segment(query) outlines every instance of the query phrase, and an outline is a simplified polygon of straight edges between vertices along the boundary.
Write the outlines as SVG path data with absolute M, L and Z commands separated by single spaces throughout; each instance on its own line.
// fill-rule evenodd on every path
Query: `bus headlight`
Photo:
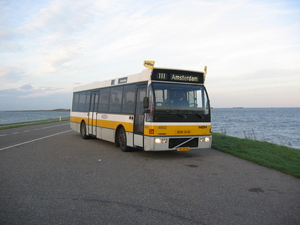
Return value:
M 162 143 L 167 143 L 167 139 L 159 138 L 155 138 L 155 143 L 159 144 Z
M 203 142 L 210 142 L 210 137 L 203 137 L 198 139 L 200 140 L 198 141 Z

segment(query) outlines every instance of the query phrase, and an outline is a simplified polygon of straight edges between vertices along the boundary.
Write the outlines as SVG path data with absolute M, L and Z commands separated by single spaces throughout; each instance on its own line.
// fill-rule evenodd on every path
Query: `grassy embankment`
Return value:
M 300 178 L 300 150 L 287 147 L 275 144 L 254 140 L 244 139 L 228 136 L 221 134 L 217 133 L 213 133 L 213 141 L 212 148 L 213 148 L 232 155 L 255 163 L 266 167 L 280 171 L 284 173 L 289 174 L 295 177 Z
M 69 117 L 62 117 L 60 121 L 60 118 L 52 119 L 43 120 L 33 121 L 22 122 L 16 123 L 4 124 L 0 124 L 0 130 L 12 128 L 22 127 L 26 126 L 35 125 L 51 123 L 55 122 L 64 121 L 69 121 Z

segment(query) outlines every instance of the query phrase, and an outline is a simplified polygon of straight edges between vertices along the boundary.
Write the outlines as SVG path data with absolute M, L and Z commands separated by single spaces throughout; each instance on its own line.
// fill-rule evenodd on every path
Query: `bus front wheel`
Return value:
M 123 127 L 119 129 L 118 134 L 118 144 L 120 148 L 123 152 L 127 152 L 131 151 L 131 147 L 127 146 L 127 142 L 126 133 Z
M 80 133 L 82 138 L 84 139 L 88 139 L 89 137 L 86 133 L 86 125 L 84 121 L 82 121 L 80 127 Z

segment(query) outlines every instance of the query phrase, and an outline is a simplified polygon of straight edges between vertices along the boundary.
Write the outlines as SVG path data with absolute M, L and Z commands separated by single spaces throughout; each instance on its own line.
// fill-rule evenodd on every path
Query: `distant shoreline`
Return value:
M 41 111 L 50 112 L 68 112 L 71 110 L 69 109 L 55 109 L 51 110 L 13 110 L 3 111 L 6 112 L 43 112 Z

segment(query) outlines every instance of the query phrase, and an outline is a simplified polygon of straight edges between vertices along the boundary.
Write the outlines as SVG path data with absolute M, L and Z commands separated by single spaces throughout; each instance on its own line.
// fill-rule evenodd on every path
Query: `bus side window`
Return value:
M 122 104 L 122 113 L 124 113 L 133 114 L 134 112 L 135 93 L 135 91 L 136 85 L 126 85 L 125 87 L 124 85 L 124 90 Z
M 73 96 L 72 112 L 73 111 L 78 111 L 79 102 L 79 98 L 80 94 L 78 93 L 74 93 Z
M 101 89 L 100 92 L 99 101 L 98 112 L 102 112 L 103 113 L 108 112 L 109 101 L 110 89 L 111 88 L 104 88 L 106 89 Z
M 79 96 L 78 111 L 83 112 L 84 112 L 85 108 L 86 100 L 87 93 L 85 92 L 81 92 Z
M 121 86 L 122 87 L 118 86 L 120 87 L 115 87 L 111 88 L 110 101 L 109 108 L 109 112 L 116 113 L 120 113 L 121 111 L 121 104 L 123 91 L 123 87 Z
M 88 112 L 90 108 L 91 93 L 91 91 L 87 91 L 86 94 L 86 101 L 84 109 L 84 112 Z

